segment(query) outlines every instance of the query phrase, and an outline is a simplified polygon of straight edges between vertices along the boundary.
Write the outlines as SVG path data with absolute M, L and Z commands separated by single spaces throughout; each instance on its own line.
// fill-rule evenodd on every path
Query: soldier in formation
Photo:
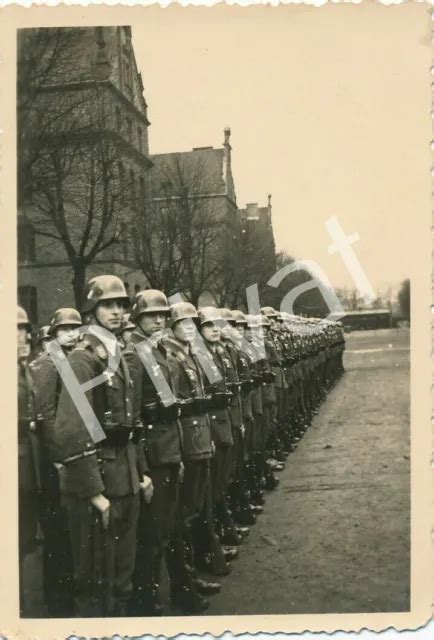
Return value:
M 266 492 L 278 488 L 278 476 L 328 392 L 343 373 L 344 336 L 340 323 L 295 316 L 265 306 L 258 315 L 209 306 L 197 309 L 187 301 L 170 304 L 163 291 L 145 290 L 137 293 L 129 316 L 126 312 L 129 301 L 122 281 L 115 276 L 98 276 L 89 281 L 83 309 L 57 309 L 47 329 L 41 328 L 38 337 L 38 355 L 30 362 L 30 326 L 24 309 L 18 311 L 20 502 L 20 594 L 23 590 L 22 561 L 34 548 L 38 519 L 43 531 L 44 598 L 49 615 L 104 616 L 159 616 L 166 610 L 161 587 L 164 564 L 167 569 L 171 607 L 183 614 L 199 614 L 207 609 L 210 595 L 221 590 L 221 584 L 203 575 L 227 576 L 240 547 L 263 510 Z

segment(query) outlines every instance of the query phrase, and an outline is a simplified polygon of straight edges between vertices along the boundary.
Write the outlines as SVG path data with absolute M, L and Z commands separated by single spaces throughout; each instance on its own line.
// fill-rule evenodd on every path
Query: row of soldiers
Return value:
M 244 539 L 264 508 L 264 492 L 274 490 L 289 453 L 294 450 L 328 390 L 342 374 L 343 334 L 340 324 L 292 316 L 265 306 L 257 316 L 209 306 L 197 309 L 187 301 L 170 304 L 163 292 L 151 289 L 138 292 L 127 315 L 128 297 L 121 279 L 105 274 L 89 281 L 81 315 L 76 309 L 57 309 L 49 325 L 38 333 L 40 353 L 31 357 L 30 327 L 25 310 L 18 307 L 19 479 L 20 582 L 22 615 L 25 615 L 23 568 L 25 556 L 34 549 L 38 528 L 43 532 L 43 594 L 48 616 L 147 616 L 164 614 L 160 583 L 165 562 L 169 579 L 171 606 L 184 614 L 202 613 L 209 604 L 206 596 L 220 590 L 221 585 L 213 576 L 227 575 Z M 103 437 L 95 437 L 99 425 Z

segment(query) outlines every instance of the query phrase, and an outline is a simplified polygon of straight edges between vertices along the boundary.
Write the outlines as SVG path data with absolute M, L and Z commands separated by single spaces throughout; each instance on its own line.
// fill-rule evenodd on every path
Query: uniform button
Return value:
M 92 446 L 90 443 L 86 443 L 86 447 L 89 448 Z
M 216 419 L 216 416 L 214 415 L 213 414 L 212 419 Z
M 130 415 L 130 412 L 127 412 L 126 416 L 127 414 L 127 417 L 130 417 L 131 413 Z
M 153 427 L 154 426 L 150 424 L 149 426 L 148 424 L 148 429 L 152 429 Z
M 198 424 L 197 420 L 194 420 L 193 423 L 193 425 L 197 425 Z

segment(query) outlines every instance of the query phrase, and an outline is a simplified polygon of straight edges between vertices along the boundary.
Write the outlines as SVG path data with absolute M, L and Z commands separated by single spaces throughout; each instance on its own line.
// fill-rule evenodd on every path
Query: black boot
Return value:
M 194 589 L 184 587 L 179 590 L 171 590 L 171 605 L 181 610 L 185 614 L 189 615 L 203 613 L 209 606 L 209 602 Z

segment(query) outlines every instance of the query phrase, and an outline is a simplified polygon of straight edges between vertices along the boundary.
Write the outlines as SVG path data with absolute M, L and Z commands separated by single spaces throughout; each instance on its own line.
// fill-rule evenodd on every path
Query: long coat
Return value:
M 63 386 L 60 393 L 55 423 L 48 446 L 54 461 L 62 462 L 65 467 L 65 475 L 64 492 L 84 499 L 102 493 L 111 498 L 137 494 L 147 468 L 141 444 L 130 439 L 123 445 L 112 445 L 108 438 L 96 445 L 67 388 Z M 116 371 L 101 384 L 86 392 L 86 396 L 103 429 L 107 415 L 110 411 L 112 423 L 123 426 L 127 430 L 139 425 L 139 417 L 133 414 L 133 383 L 123 355 Z M 107 367 L 108 355 L 105 347 L 94 335 L 86 335 L 69 356 L 68 361 L 79 385 L 87 382 L 104 372 Z
M 145 445 L 146 459 L 150 467 L 158 467 L 162 465 L 179 463 L 182 459 L 182 433 L 175 409 L 172 417 L 163 418 L 164 409 L 163 401 L 166 390 L 176 401 L 179 374 L 178 365 L 170 353 L 161 342 L 156 346 L 147 346 L 143 353 L 146 363 L 142 361 L 136 349 L 137 344 L 147 341 L 147 337 L 138 326 L 131 336 L 131 340 L 124 352 L 134 383 L 135 395 L 134 399 L 135 411 L 139 413 L 146 430 Z
M 190 349 L 186 352 L 179 341 L 174 338 L 166 339 L 165 345 L 179 365 L 179 373 L 178 396 L 180 400 L 191 401 L 205 396 L 205 385 L 204 373 L 200 366 L 200 362 Z M 192 411 L 187 415 L 181 414 L 180 418 L 183 435 L 183 457 L 186 461 L 202 459 L 207 459 L 211 457 L 211 437 L 209 416 L 205 413 L 199 414 Z

